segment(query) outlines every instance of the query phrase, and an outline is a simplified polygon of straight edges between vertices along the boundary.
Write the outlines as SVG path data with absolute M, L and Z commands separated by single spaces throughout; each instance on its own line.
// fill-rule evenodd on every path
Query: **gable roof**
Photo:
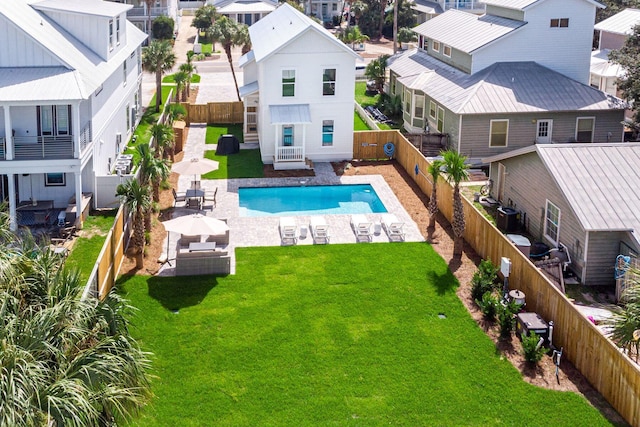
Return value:
M 272 12 L 265 17 L 249 27 L 249 33 L 256 62 L 260 62 L 281 49 L 308 31 L 313 31 L 335 44 L 346 52 L 350 53 L 355 57 L 359 58 L 359 55 L 339 40 L 318 23 L 303 14 L 288 4 L 284 2 Z
M 541 3 L 546 0 L 482 0 L 482 3 L 489 5 L 518 10 L 525 10 L 531 7 Z M 605 6 L 604 5 L 594 0 L 584 0 L 604 10 Z
M 633 33 L 633 28 L 640 23 L 640 10 L 636 9 L 628 8 L 598 23 L 594 27 L 594 29 L 611 33 L 623 35 L 629 35 Z
M 640 143 L 592 144 L 574 144 L 537 144 L 527 152 L 536 151 L 571 207 L 584 229 L 588 231 L 635 231 L 634 236 L 640 243 L 640 194 L 637 190 L 640 186 L 640 170 L 637 166 L 640 162 Z M 501 155 L 503 159 L 524 154 L 524 152 L 514 152 Z M 500 160 L 495 156 L 486 160 L 493 162 Z
M 213 4 L 219 14 L 228 13 L 267 13 L 272 12 L 276 8 L 278 4 L 276 1 L 266 0 L 222 0 Z
M 463 52 L 470 53 L 500 38 L 525 25 L 525 22 L 489 15 L 480 16 L 470 13 L 453 9 L 433 18 L 414 28 L 414 32 L 427 38 L 439 41 Z
M 432 57 L 423 51 L 414 49 L 388 59 L 388 68 L 399 76 L 398 81 L 416 90 L 420 90 L 448 109 L 457 114 L 525 113 L 530 112 L 624 109 L 626 105 L 624 101 L 571 79 L 557 72 L 533 62 L 497 62 L 471 76 Z M 427 79 L 424 74 L 430 75 Z
M 415 10 L 421 13 L 430 14 L 442 14 L 443 10 L 440 4 L 435 1 L 423 0 L 416 0 L 411 7 L 411 9 Z
M 117 3 L 109 1 L 93 0 L 45 0 L 31 4 L 32 7 L 41 11 L 60 11 L 70 13 L 77 13 L 87 15 L 92 15 L 106 17 L 114 17 L 123 13 L 132 8 L 132 5 Z
M 3 95 L 0 99 L 42 99 L 37 91 L 36 87 L 47 87 L 46 94 L 53 100 L 86 99 L 114 72 L 119 68 L 127 57 L 148 37 L 127 20 L 125 25 L 127 45 L 122 47 L 109 61 L 105 61 L 85 45 L 45 15 L 32 7 L 32 0 L 13 0 L 11 1 L 0 1 L 0 20 L 4 17 L 16 30 L 24 33 L 27 38 L 45 50 L 58 61 L 60 69 L 45 71 L 39 70 L 43 67 L 35 67 L 17 68 L 25 72 L 14 74 L 9 81 L 0 80 L 0 89 Z M 57 82 L 52 88 L 49 80 L 39 81 L 38 77 L 49 79 L 56 75 L 65 75 L 61 70 L 66 70 L 75 77 L 65 76 L 64 82 L 74 87 L 65 87 Z M 98 3 L 108 3 L 99 0 Z M 61 0 L 57 3 L 65 3 Z

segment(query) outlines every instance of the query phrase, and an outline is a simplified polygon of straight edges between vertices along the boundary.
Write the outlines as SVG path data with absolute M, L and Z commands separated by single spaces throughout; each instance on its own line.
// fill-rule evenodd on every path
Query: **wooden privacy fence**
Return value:
M 563 353 L 616 410 L 633 426 L 640 426 L 640 368 L 613 343 L 602 334 L 595 325 L 579 312 L 576 308 L 532 262 L 524 255 L 467 200 L 463 198 L 466 225 L 464 238 L 482 258 L 491 260 L 497 266 L 503 256 L 511 259 L 512 267 L 509 278 L 510 287 L 524 292 L 526 296 L 527 311 L 537 312 L 548 321 L 554 321 L 553 341 L 555 346 L 565 348 Z M 417 149 L 398 132 L 394 131 L 366 131 L 354 133 L 354 153 L 358 152 L 363 141 L 378 143 L 393 142 L 395 146 L 395 158 L 409 174 L 425 194 L 430 195 L 432 186 L 427 170 L 429 163 Z M 442 179 L 437 183 L 438 205 L 441 213 L 451 222 L 453 215 L 453 187 Z
M 244 107 L 242 102 L 213 102 L 215 103 L 199 104 L 181 103 L 187 111 L 186 117 L 186 121 L 189 126 L 192 123 L 203 123 L 232 124 L 244 122 Z
M 358 131 L 354 132 L 354 149 L 353 158 L 367 160 L 388 159 L 384 152 L 384 145 L 388 142 L 395 143 L 398 132 L 394 130 L 386 130 L 384 131 Z

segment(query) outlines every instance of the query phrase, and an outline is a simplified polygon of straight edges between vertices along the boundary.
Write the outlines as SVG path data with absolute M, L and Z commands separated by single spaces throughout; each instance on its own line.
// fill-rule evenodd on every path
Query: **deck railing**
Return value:
M 82 129 L 79 136 L 80 152 L 83 152 L 92 141 L 92 133 L 91 122 L 88 122 Z
M 0 160 L 5 160 L 6 156 L 6 138 L 4 137 L 0 137 Z
M 47 136 L 25 137 L 14 137 L 14 160 L 20 160 L 62 159 L 69 159 L 74 158 L 73 143 L 73 137 L 68 134 L 63 136 Z
M 144 6 L 134 7 L 127 12 L 127 17 L 144 17 L 148 16 L 147 11 Z M 151 7 L 151 17 L 157 17 L 163 15 L 168 15 L 168 7 Z
M 480 9 L 482 6 L 479 1 L 471 0 L 447 0 L 445 4 L 445 10 L 453 9 L 460 10 L 467 10 Z
M 293 146 L 291 147 L 277 147 L 275 159 L 276 162 L 285 162 L 304 161 L 304 147 L 300 146 Z

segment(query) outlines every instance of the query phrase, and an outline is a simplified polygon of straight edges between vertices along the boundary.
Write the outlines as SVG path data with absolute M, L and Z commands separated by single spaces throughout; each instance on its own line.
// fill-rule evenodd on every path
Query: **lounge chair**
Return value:
M 279 221 L 279 228 L 281 240 L 283 245 L 290 244 L 292 245 L 297 243 L 297 227 L 295 219 L 291 217 L 281 217 Z
M 320 216 L 312 216 L 310 222 L 310 229 L 311 233 L 314 243 L 329 243 L 328 225 L 327 225 L 324 217 Z
M 356 214 L 351 216 L 351 225 L 356 236 L 356 242 L 365 241 L 372 242 L 372 237 L 371 231 L 372 223 L 364 215 L 360 214 Z
M 382 225 L 386 232 L 388 236 L 390 241 L 404 241 L 405 235 L 403 229 L 404 223 L 399 221 L 394 214 L 387 213 L 381 216 L 381 221 Z

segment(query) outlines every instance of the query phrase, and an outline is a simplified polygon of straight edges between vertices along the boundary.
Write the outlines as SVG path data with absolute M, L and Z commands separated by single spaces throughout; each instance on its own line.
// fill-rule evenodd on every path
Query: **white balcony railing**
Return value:
M 6 138 L 4 137 L 0 137 L 0 160 L 5 160 L 6 156 Z
M 80 150 L 81 154 L 86 148 L 92 140 L 92 131 L 91 122 L 89 122 L 81 129 L 79 137 Z
M 445 10 L 453 9 L 460 10 L 469 10 L 480 9 L 482 6 L 479 1 L 473 0 L 447 0 L 445 3 Z
M 14 137 L 14 160 L 20 160 L 62 159 L 70 159 L 74 158 L 73 139 L 72 135 L 65 135 L 63 136 L 50 136 L 28 137 Z
M 304 147 L 300 146 L 283 147 L 277 147 L 275 158 L 275 162 L 289 162 L 304 161 Z
M 127 12 L 128 17 L 148 17 L 147 9 L 143 6 L 137 6 L 139 7 L 134 7 Z M 160 16 L 167 16 L 169 12 L 169 7 L 151 7 L 151 14 L 152 18 Z

